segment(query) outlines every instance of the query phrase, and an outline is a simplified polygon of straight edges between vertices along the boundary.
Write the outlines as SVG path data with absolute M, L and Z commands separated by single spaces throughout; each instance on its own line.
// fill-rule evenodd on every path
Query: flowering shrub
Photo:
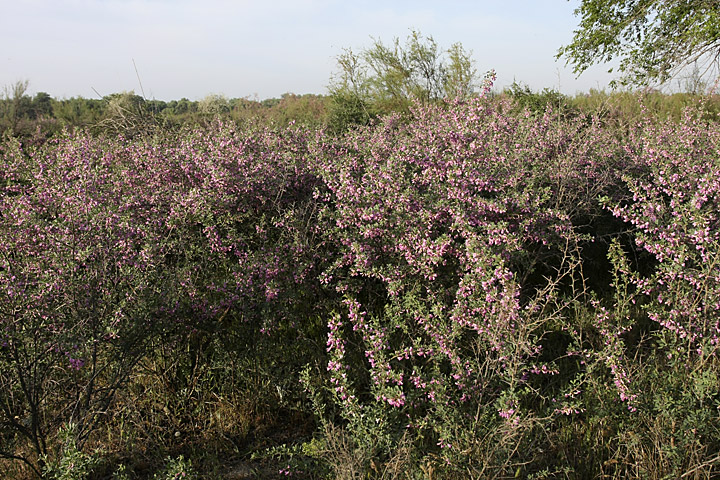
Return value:
M 620 396 L 636 414 L 631 422 L 650 432 L 649 438 L 640 438 L 628 443 L 626 455 L 636 475 L 679 476 L 685 472 L 712 472 L 715 462 L 710 459 L 720 448 L 718 438 L 720 415 L 718 345 L 720 321 L 720 132 L 717 125 L 701 120 L 700 110 L 687 110 L 680 122 L 657 122 L 647 118 L 634 130 L 626 149 L 630 162 L 636 166 L 634 173 L 623 178 L 633 196 L 630 201 L 618 204 L 604 199 L 608 209 L 636 229 L 634 240 L 637 248 L 650 254 L 655 264 L 653 269 L 632 269 L 622 253 L 616 252 L 614 261 L 618 274 L 618 292 L 612 314 L 621 328 L 613 335 L 617 339 L 630 336 L 634 330 L 646 329 L 649 338 L 633 357 L 622 351 L 615 357 L 627 367 L 612 369 Z M 639 322 L 645 315 L 651 325 L 644 327 Z M 650 460 L 648 452 L 659 457 L 662 461 Z M 642 305 L 642 316 L 635 305 Z
M 539 121 L 527 114 L 511 117 L 509 104 L 478 100 L 447 106 L 416 107 L 408 124 L 390 116 L 374 127 L 355 130 L 339 140 L 320 145 L 324 163 L 321 172 L 327 186 L 325 215 L 335 224 L 329 240 L 341 248 L 337 260 L 321 279 L 346 297 L 330 320 L 328 336 L 329 373 L 346 419 L 361 438 L 376 436 L 380 450 L 403 436 L 400 424 L 450 457 L 470 447 L 465 432 L 519 424 L 524 417 L 546 413 L 530 405 L 545 405 L 528 387 L 530 377 L 558 374 L 552 358 L 542 357 L 543 338 L 563 321 L 561 292 L 578 272 L 579 250 L 584 238 L 577 229 L 599 214 L 599 206 L 588 195 L 613 192 L 617 142 L 590 119 L 565 120 L 549 111 Z M 536 272 L 553 269 L 555 276 L 542 280 Z
M 636 279 L 634 283 L 639 292 L 652 296 L 653 302 L 648 309 L 648 316 L 680 342 L 673 347 L 682 349 L 681 355 L 693 354 L 705 357 L 714 356 L 718 346 L 720 299 L 720 228 L 720 131 L 705 124 L 692 111 L 688 111 L 679 123 L 666 122 L 658 125 L 647 125 L 627 148 L 633 162 L 644 169 L 643 175 L 625 177 L 634 200 L 628 205 L 609 206 L 615 215 L 637 227 L 636 244 L 641 248 L 652 254 L 658 262 L 657 271 L 649 278 Z M 672 356 L 678 352 L 667 352 Z
M 146 355 L 150 342 L 195 328 L 211 328 L 220 317 L 255 323 L 258 329 L 272 329 L 287 318 L 286 311 L 302 301 L 302 291 L 311 291 L 314 254 L 307 243 L 312 231 L 312 190 L 315 184 L 303 160 L 304 132 L 289 129 L 277 135 L 269 131 L 240 133 L 219 125 L 211 131 L 186 132 L 178 138 L 151 140 L 93 138 L 83 133 L 61 136 L 37 150 L 23 152 L 18 145 L 10 146 L 3 156 L 0 201 L 0 302 L 2 321 L 0 355 L 2 392 L 5 418 L 11 437 L 18 434 L 28 437 L 39 454 L 46 454 L 46 439 L 60 425 L 70 420 L 77 424 L 79 440 L 84 440 L 140 358 Z
M 409 117 L 387 116 L 375 124 L 334 136 L 290 126 L 279 130 L 220 124 L 148 137 L 93 137 L 78 130 L 29 149 L 7 140 L 0 152 L 0 455 L 23 460 L 41 473 L 64 424 L 73 424 L 77 455 L 135 369 L 159 343 L 178 352 L 196 333 L 212 340 L 193 349 L 223 348 L 217 359 L 251 359 L 260 382 L 288 405 L 298 399 L 300 376 L 310 391 L 326 447 L 309 458 L 302 448 L 288 447 L 296 463 L 282 472 L 301 472 L 326 459 L 320 470 L 383 476 L 405 461 L 426 475 L 469 473 L 475 477 L 547 475 L 669 477 L 685 472 L 711 473 L 718 457 L 720 432 L 717 356 L 720 302 L 718 215 L 720 129 L 690 113 L 680 123 L 651 120 L 621 131 L 591 116 L 525 112 L 507 100 L 478 99 L 414 107 Z M 186 399 L 203 387 L 218 397 L 238 384 L 217 387 L 219 375 L 206 385 L 187 384 Z M 260 358 L 270 344 L 282 350 Z

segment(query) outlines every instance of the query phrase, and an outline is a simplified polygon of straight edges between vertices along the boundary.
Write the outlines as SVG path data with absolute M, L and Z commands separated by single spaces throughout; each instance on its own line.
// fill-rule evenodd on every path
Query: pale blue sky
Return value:
M 335 70 L 335 58 L 346 46 L 357 51 L 372 44 L 371 36 L 389 44 L 396 37 L 404 40 L 412 28 L 432 37 L 444 48 L 457 41 L 472 52 L 479 72 L 496 69 L 498 90 L 516 80 L 539 90 L 548 86 L 569 94 L 606 87 L 612 76 L 604 65 L 595 67 L 577 79 L 563 60 L 554 60 L 559 47 L 570 42 L 579 20 L 572 14 L 580 0 L 475 0 L 411 1 L 269 0 L 0 0 L 0 88 L 27 78 L 31 94 L 42 90 L 58 98 L 75 96 L 98 97 L 93 88 L 102 95 L 123 91 L 141 92 L 132 59 L 137 66 L 146 97 L 167 100 L 182 98 L 199 99 L 211 93 L 230 97 L 271 98 L 286 93 L 325 93 L 331 75 Z

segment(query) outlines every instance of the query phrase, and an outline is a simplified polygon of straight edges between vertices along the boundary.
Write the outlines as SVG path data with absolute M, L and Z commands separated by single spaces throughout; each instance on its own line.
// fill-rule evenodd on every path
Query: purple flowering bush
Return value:
M 720 331 L 720 266 L 718 262 L 718 247 L 720 243 L 720 177 L 720 131 L 704 122 L 692 111 L 688 111 L 679 123 L 666 122 L 656 125 L 647 125 L 626 149 L 635 163 L 643 168 L 642 174 L 626 177 L 625 181 L 633 195 L 633 201 L 626 205 L 608 205 L 614 214 L 638 229 L 635 240 L 638 247 L 647 251 L 657 260 L 657 270 L 648 278 L 636 278 L 633 283 L 638 292 L 650 296 L 653 301 L 647 308 L 649 318 L 679 343 L 668 354 L 672 357 L 679 355 L 686 359 L 711 358 L 717 349 Z
M 489 468 L 509 469 L 535 455 L 531 450 L 518 453 L 518 443 L 533 430 L 536 420 L 569 408 L 549 403 L 548 393 L 536 385 L 559 373 L 553 354 L 543 352 L 547 335 L 563 330 L 579 279 L 583 245 L 594 240 L 580 230 L 603 213 L 596 199 L 601 193 L 619 198 L 618 140 L 591 118 L 564 119 L 550 111 L 538 119 L 527 113 L 515 116 L 508 114 L 513 105 L 479 99 L 447 106 L 416 107 L 409 123 L 392 116 L 372 127 L 358 129 L 337 140 L 319 145 L 325 164 L 321 172 L 327 186 L 325 215 L 334 223 L 329 240 L 340 248 L 337 260 L 320 278 L 346 298 L 330 319 L 327 344 L 329 377 L 343 416 L 356 440 L 385 455 L 409 436 L 418 440 L 420 450 L 434 452 L 456 468 L 471 468 L 479 474 Z M 570 390 L 573 374 L 562 377 Z M 492 437 L 493 449 L 483 444 Z
M 717 124 L 703 120 L 700 110 L 688 109 L 679 122 L 644 119 L 629 138 L 625 150 L 637 171 L 623 178 L 633 199 L 619 204 L 603 199 L 607 208 L 633 228 L 636 249 L 650 256 L 654 267 L 650 270 L 630 266 L 626 253 L 617 248 L 613 252 L 616 275 L 616 293 L 614 307 L 597 315 L 601 330 L 610 322 L 614 326 L 607 330 L 609 343 L 615 344 L 617 354 L 613 362 L 613 376 L 621 398 L 633 413 L 630 417 L 637 428 L 648 431 L 647 437 L 637 437 L 623 444 L 622 469 L 633 474 L 675 476 L 685 472 L 707 473 L 716 470 L 717 452 L 720 447 L 720 394 L 718 348 L 720 328 L 720 130 Z M 644 338 L 633 348 L 630 344 L 633 331 L 644 330 Z
M 0 305 L 2 324 L 0 352 L 5 456 L 17 456 L 13 449 L 19 436 L 29 440 L 37 455 L 48 455 L 48 442 L 63 423 L 75 423 L 81 445 L 127 381 L 138 361 L 147 356 L 151 345 L 187 336 L 192 330 L 218 328 L 218 319 L 225 318 L 225 323 L 252 323 L 256 330 L 273 331 L 283 322 L 289 323 L 288 312 L 303 300 L 301 293 L 312 294 L 313 263 L 319 252 L 308 250 L 308 238 L 312 233 L 312 193 L 315 186 L 303 156 L 305 132 L 289 129 L 278 135 L 265 131 L 239 133 L 221 124 L 209 130 L 185 132 L 178 137 L 154 139 L 93 138 L 84 133 L 67 134 L 25 153 L 18 145 L 9 144 L 4 152 L 0 200 Z
M 477 98 L 434 105 L 415 105 L 408 116 L 386 116 L 375 123 L 336 135 L 289 126 L 280 129 L 219 123 L 131 137 L 66 132 L 36 147 L 5 140 L 0 156 L 0 455 L 23 461 L 38 473 L 61 454 L 58 436 L 72 425 L 78 452 L 97 441 L 98 427 L 116 428 L 111 414 L 119 403 L 140 410 L 174 402 L 185 420 L 154 426 L 168 429 L 163 445 L 214 434 L 222 413 L 290 418 L 315 428 L 315 437 L 296 439 L 298 445 L 268 450 L 285 474 L 312 475 L 311 469 L 369 476 L 424 476 L 620 478 L 711 474 L 719 460 L 718 336 L 720 327 L 719 212 L 720 128 L 691 111 L 680 121 L 659 121 L 648 114 L 638 125 L 622 126 L 579 112 L 529 112 L 507 99 Z M 165 391 L 137 384 L 139 367 L 156 374 Z M 246 432 L 230 441 L 235 449 L 263 431 Z M 210 432 L 179 431 L 194 420 Z M 246 405 L 277 404 L 261 414 Z M 161 398 L 143 399 L 138 391 L 154 391 Z M 269 397 L 241 403 L 226 399 Z

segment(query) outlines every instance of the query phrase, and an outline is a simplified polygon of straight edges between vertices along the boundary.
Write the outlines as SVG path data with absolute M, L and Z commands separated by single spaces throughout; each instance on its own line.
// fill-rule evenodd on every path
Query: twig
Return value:
M 139 74 L 134 58 L 132 60 L 133 64 L 140 87 L 142 93 L 143 99 L 147 101 L 147 99 L 145 95 L 144 90 Z

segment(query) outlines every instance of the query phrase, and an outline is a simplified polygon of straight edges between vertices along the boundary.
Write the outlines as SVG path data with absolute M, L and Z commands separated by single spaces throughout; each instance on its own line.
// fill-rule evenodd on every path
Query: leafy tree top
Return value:
M 619 70 L 624 74 L 620 82 L 626 85 L 644 85 L 666 82 L 686 67 L 695 65 L 697 75 L 705 75 L 716 70 L 720 56 L 720 3 L 716 0 L 583 0 L 574 13 L 581 18 L 579 29 L 575 31 L 573 41 L 559 49 L 558 58 L 564 57 L 573 65 L 575 74 L 580 74 L 593 64 L 607 62 L 620 58 Z
M 445 97 L 468 97 L 474 92 L 477 73 L 470 52 L 465 51 L 460 43 L 453 44 L 446 50 L 441 48 L 431 36 L 425 37 L 417 31 L 412 31 L 403 46 L 397 37 L 390 46 L 375 38 L 371 47 L 356 53 L 346 48 L 337 59 L 340 72 L 333 79 L 330 89 L 331 95 L 350 94 L 359 97 L 364 101 L 376 104 L 382 110 L 395 111 L 407 109 L 413 97 L 425 104 L 430 103 Z

